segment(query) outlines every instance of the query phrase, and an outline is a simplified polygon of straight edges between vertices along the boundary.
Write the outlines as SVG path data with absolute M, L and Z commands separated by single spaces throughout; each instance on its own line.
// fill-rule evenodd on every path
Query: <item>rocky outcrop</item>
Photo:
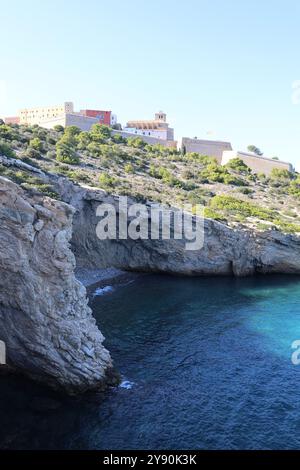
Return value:
M 106 195 L 104 191 L 82 188 L 71 184 L 67 185 L 60 183 L 57 188 L 65 199 L 77 209 L 74 216 L 72 245 L 78 264 L 82 266 L 99 267 L 113 266 L 121 269 L 189 275 L 228 275 L 241 276 L 252 275 L 256 273 L 279 273 L 300 274 L 300 237 L 293 235 L 285 234 L 275 230 L 260 231 L 241 229 L 234 229 L 213 220 L 208 219 L 204 220 L 204 245 L 202 249 L 197 251 L 186 251 L 185 246 L 185 240 L 105 240 L 99 240 L 96 235 L 96 226 L 100 219 L 96 215 L 96 210 L 99 204 L 108 202 L 118 207 L 118 198 Z
M 72 234 L 72 221 L 74 209 L 70 205 L 42 196 L 30 195 L 10 180 L 0 177 L 0 339 L 6 343 L 8 364 L 36 380 L 43 382 L 71 393 L 75 393 L 99 386 L 104 383 L 106 373 L 111 367 L 110 355 L 102 344 L 104 339 L 97 327 L 91 311 L 87 304 L 86 290 L 74 277 L 75 258 L 69 247 L 69 240 Z

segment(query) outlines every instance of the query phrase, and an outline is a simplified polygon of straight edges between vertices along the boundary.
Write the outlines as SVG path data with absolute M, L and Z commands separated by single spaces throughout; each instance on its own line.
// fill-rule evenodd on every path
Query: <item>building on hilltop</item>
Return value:
M 39 125 L 43 122 L 51 119 L 56 118 L 61 115 L 74 112 L 74 106 L 72 102 L 66 102 L 61 105 L 41 107 L 35 108 L 28 108 L 20 110 L 19 115 L 20 120 L 20 124 L 35 125 L 35 124 Z
M 159 140 L 168 141 L 174 141 L 174 129 L 170 128 L 166 120 L 166 114 L 161 111 L 155 114 L 155 120 L 138 120 L 128 121 L 125 128 L 123 130 L 128 133 L 143 137 L 152 137 Z
M 139 135 L 130 133 L 126 131 L 119 129 L 121 130 L 114 130 L 112 131 L 112 135 L 117 135 L 121 136 L 125 138 L 135 138 L 139 137 L 140 138 L 146 143 L 150 145 L 160 145 L 164 147 L 170 148 L 177 149 L 177 142 L 173 140 L 168 140 L 158 139 L 158 138 L 147 135 Z
M 95 110 L 85 109 L 86 110 L 82 110 L 78 113 L 84 116 L 97 118 L 99 123 L 103 125 L 111 126 L 115 126 L 117 123 L 117 116 L 114 114 L 112 114 L 112 111 Z
M 224 165 L 228 163 L 231 159 L 237 158 L 241 159 L 253 172 L 258 173 L 263 173 L 267 176 L 271 174 L 271 173 L 274 168 L 279 169 L 286 170 L 290 172 L 294 172 L 294 168 L 290 163 L 261 156 L 259 156 L 253 153 L 249 153 L 237 151 L 224 151 L 223 154 L 221 164 Z
M 181 148 L 183 152 L 189 153 L 194 152 L 198 153 L 202 155 L 209 156 L 217 159 L 218 163 L 221 163 L 222 157 L 224 151 L 231 151 L 232 147 L 230 142 L 216 141 L 208 140 L 204 140 L 193 138 L 183 137 L 181 143 Z
M 85 131 L 90 129 L 93 124 L 104 124 L 109 126 L 113 126 L 117 125 L 117 116 L 110 111 L 92 110 L 82 110 L 79 112 L 74 112 L 74 104 L 71 102 L 65 102 L 61 105 L 22 109 L 17 117 L 9 117 L 5 119 L 6 124 L 38 125 L 47 128 L 52 128 L 56 125 L 69 126 L 74 125 Z
M 20 118 L 17 116 L 13 116 L 15 117 L 5 117 L 4 120 L 5 124 L 20 124 Z

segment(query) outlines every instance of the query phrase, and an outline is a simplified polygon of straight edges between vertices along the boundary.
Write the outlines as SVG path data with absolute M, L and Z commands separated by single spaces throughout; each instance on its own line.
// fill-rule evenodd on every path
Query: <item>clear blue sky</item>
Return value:
M 117 114 L 122 125 L 129 119 L 151 118 L 155 111 L 162 109 L 167 113 L 169 122 L 175 129 L 176 137 L 186 136 L 230 140 L 236 149 L 244 150 L 250 144 L 255 144 L 263 150 L 266 156 L 276 156 L 293 162 L 300 171 L 300 105 L 292 104 L 292 83 L 300 78 L 300 2 L 296 0 L 188 0 L 182 1 L 168 0 L 136 1 L 73 0 L 57 1 L 14 0 L 1 3 L 0 115 L 14 115 L 19 108 L 54 104 L 73 100 L 77 109 L 84 107 L 110 109 Z

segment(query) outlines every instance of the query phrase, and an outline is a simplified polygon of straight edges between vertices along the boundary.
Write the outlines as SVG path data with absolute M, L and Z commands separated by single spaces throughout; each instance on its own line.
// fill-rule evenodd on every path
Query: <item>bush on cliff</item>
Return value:
M 94 124 L 91 128 L 90 133 L 92 140 L 97 141 L 104 142 L 110 138 L 111 136 L 111 130 L 109 126 L 98 124 Z
M 36 138 L 31 139 L 29 143 L 29 147 L 39 152 L 42 152 L 44 150 L 43 147 L 43 143 L 41 141 L 38 137 L 34 137 Z
M 298 176 L 295 180 L 291 181 L 290 185 L 288 190 L 289 194 L 293 195 L 295 197 L 300 199 L 300 176 Z
M 143 139 L 139 137 L 131 137 L 127 139 L 128 145 L 135 148 L 139 148 L 142 149 L 147 145 Z
M 127 143 L 127 139 L 123 137 L 123 136 L 119 134 L 114 134 L 116 135 L 112 135 L 112 141 L 117 144 L 122 144 L 126 145 Z
M 225 166 L 221 166 L 216 162 L 212 162 L 207 165 L 199 174 L 200 179 L 203 183 L 208 182 L 214 183 L 217 182 L 225 184 L 240 186 L 244 186 L 248 184 L 242 179 L 235 176 L 231 174 Z
M 69 143 L 65 141 L 62 140 L 57 143 L 56 148 L 56 160 L 63 163 L 74 164 L 79 164 L 80 160 L 75 148 Z
M 64 127 L 61 125 L 55 125 L 54 128 L 55 131 L 59 133 L 63 133 L 64 131 Z
M 7 143 L 2 140 L 0 140 L 0 155 L 10 158 L 16 158 L 16 155 L 12 148 Z
M 106 189 L 114 187 L 117 180 L 112 176 L 107 173 L 104 172 L 99 175 L 99 182 L 102 188 Z
M 257 206 L 249 202 L 238 199 L 231 196 L 218 195 L 211 199 L 210 208 L 214 210 L 221 210 L 229 214 L 245 217 L 254 217 L 262 220 L 273 221 L 277 218 L 278 214 L 275 211 Z
M 17 131 L 12 127 L 4 124 L 0 126 L 0 139 L 4 139 L 7 141 L 19 140 L 19 136 Z
M 232 159 L 224 166 L 227 168 L 235 171 L 239 173 L 244 174 L 251 173 L 251 169 L 244 163 L 244 161 L 237 157 L 237 158 Z
M 294 177 L 292 173 L 285 169 L 283 169 L 273 168 L 270 175 L 270 178 L 274 180 L 278 180 L 280 181 L 287 182 L 293 179 Z

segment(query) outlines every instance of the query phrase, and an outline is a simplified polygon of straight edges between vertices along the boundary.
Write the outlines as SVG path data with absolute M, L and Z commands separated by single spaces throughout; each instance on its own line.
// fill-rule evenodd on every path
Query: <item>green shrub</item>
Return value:
M 128 146 L 132 146 L 131 147 L 143 149 L 147 144 L 146 144 L 141 137 L 131 137 L 127 139 Z
M 199 154 L 200 153 L 194 152 L 190 152 L 185 155 L 185 159 L 190 160 L 203 165 L 204 166 L 210 165 L 211 164 L 218 165 L 217 159 L 213 157 Z
M 107 173 L 101 173 L 99 176 L 99 183 L 105 188 L 113 188 L 116 182 L 116 178 L 115 178 Z
M 2 140 L 0 140 L 0 155 L 10 158 L 16 158 L 16 155 L 12 148 L 7 143 Z
M 244 186 L 248 184 L 247 182 L 246 182 L 242 179 L 230 174 L 224 174 L 223 177 L 223 183 L 225 184 L 237 186 Z
M 123 136 L 119 134 L 114 134 L 116 135 L 112 135 L 112 141 L 117 144 L 122 144 L 126 145 L 127 143 L 127 139 L 123 137 Z
M 207 218 L 213 219 L 219 221 L 226 221 L 226 219 L 223 215 L 212 209 L 208 207 L 205 207 L 204 210 L 204 217 Z
M 237 157 L 230 160 L 225 166 L 226 168 L 231 169 L 238 172 L 243 174 L 252 172 L 251 171 L 251 170 L 243 161 L 243 160 Z
M 74 125 L 66 127 L 64 131 L 64 135 L 67 137 L 74 137 L 78 136 L 81 132 L 81 129 L 78 127 Z
M 20 137 L 18 133 L 15 129 L 8 125 L 7 125 L 3 124 L 5 125 L 0 125 L 0 139 L 3 139 L 11 141 L 15 140 L 19 140 Z
M 259 173 L 258 172 L 257 177 L 261 182 L 266 182 L 267 180 L 267 178 L 265 174 L 263 173 Z
M 33 185 L 38 191 L 49 197 L 53 199 L 59 199 L 59 196 L 57 192 L 55 192 L 52 186 L 47 184 L 35 184 L 37 185 Z
M 23 154 L 26 158 L 31 158 L 39 160 L 42 159 L 41 155 L 39 151 L 29 146 Z
M 100 142 L 104 142 L 110 138 L 111 136 L 111 130 L 108 126 L 99 124 L 95 124 L 91 127 L 90 134 L 91 138 L 92 136 L 92 140 Z
M 284 181 L 293 179 L 293 173 L 289 172 L 288 170 L 284 169 L 273 168 L 271 172 L 270 177 L 273 180 L 277 180 Z
M 279 219 L 276 219 L 274 222 L 283 232 L 288 233 L 299 233 L 300 231 L 300 225 L 295 224 L 286 222 Z
M 254 192 L 254 190 L 250 188 L 246 187 L 242 187 L 244 188 L 239 188 L 237 191 L 243 194 L 248 195 L 252 195 Z
M 300 199 L 300 177 L 299 175 L 296 179 L 291 182 L 289 187 L 288 190 L 289 194 L 290 194 L 295 197 Z
M 56 157 L 56 151 L 54 150 L 49 150 L 46 155 L 47 158 L 50 159 L 55 159 Z
M 133 173 L 135 172 L 134 169 L 133 165 L 129 163 L 125 165 L 124 169 L 126 173 Z
M 47 136 L 46 139 L 46 143 L 53 146 L 56 144 L 56 140 L 55 138 L 51 136 Z
M 231 214 L 246 217 L 255 217 L 261 219 L 261 220 L 274 221 L 277 216 L 276 212 L 269 209 L 262 208 L 251 203 L 229 196 L 222 195 L 218 195 L 211 199 L 210 205 L 210 209 L 221 210 Z
M 203 182 L 207 181 L 212 182 L 217 182 L 225 184 L 229 184 L 241 186 L 247 184 L 245 181 L 231 174 L 225 166 L 221 166 L 214 162 L 209 164 L 199 173 L 200 180 Z
M 61 125 L 55 125 L 53 129 L 57 132 L 59 133 L 63 133 L 64 131 L 64 127 Z
M 91 133 L 83 131 L 85 132 L 79 132 L 81 133 L 77 135 L 77 148 L 81 150 L 89 149 L 88 148 L 92 141 Z
M 74 164 L 79 164 L 80 160 L 78 155 L 74 147 L 71 145 L 63 141 L 59 141 L 56 146 L 56 160 L 63 163 Z
M 69 170 L 66 172 L 66 176 L 67 176 L 71 179 L 77 182 L 81 182 L 89 184 L 90 182 L 91 184 L 91 179 L 88 174 L 85 173 L 81 171 L 75 171 Z
M 43 145 L 40 139 L 36 137 L 32 139 L 31 139 L 29 143 L 29 147 L 39 152 L 42 152 L 43 150 Z

